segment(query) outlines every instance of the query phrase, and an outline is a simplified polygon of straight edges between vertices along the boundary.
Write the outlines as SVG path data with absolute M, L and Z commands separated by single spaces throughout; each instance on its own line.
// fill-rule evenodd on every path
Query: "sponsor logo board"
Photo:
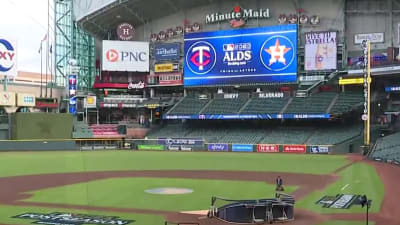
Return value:
M 163 64 L 155 64 L 154 67 L 154 72 L 159 73 L 175 72 L 179 71 L 179 64 L 177 63 L 165 63 Z
M 327 146 L 311 146 L 311 153 L 316 154 L 328 154 L 329 152 L 329 147 Z
M 8 76 L 8 78 L 16 77 L 18 72 L 17 71 L 17 41 L 12 39 L 7 39 L 0 37 L 0 74 L 7 76 Z
M 258 144 L 257 147 L 257 152 L 274 153 L 279 152 L 279 145 L 263 144 Z
M 15 93 L 13 92 L 0 92 L 0 105 L 3 106 L 15 106 L 16 100 Z
M 253 152 L 253 145 L 249 144 L 233 144 L 232 147 L 232 151 L 237 152 Z
M 156 44 L 154 48 L 154 56 L 156 61 L 157 61 L 178 60 L 180 57 L 180 43 L 165 43 L 161 44 Z
M 199 139 L 189 138 L 159 138 L 157 142 L 158 142 L 159 145 L 203 145 L 204 143 L 204 141 L 203 140 L 198 138 Z
M 149 42 L 120 41 L 113 41 L 103 40 L 102 57 L 102 70 L 107 71 L 148 72 L 149 70 Z
M 138 150 L 164 150 L 164 145 L 138 145 Z
M 31 107 L 36 106 L 35 95 L 31 94 L 27 94 L 19 93 L 17 95 L 17 106 L 22 106 Z
M 283 152 L 286 153 L 306 153 L 306 146 L 304 145 L 283 145 Z
M 208 144 L 208 151 L 228 151 L 228 144 L 212 143 L 210 144 Z

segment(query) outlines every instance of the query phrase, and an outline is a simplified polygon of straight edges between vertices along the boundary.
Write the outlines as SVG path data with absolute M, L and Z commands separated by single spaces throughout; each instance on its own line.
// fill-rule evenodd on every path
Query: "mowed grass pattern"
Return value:
M 25 201 L 38 202 L 47 202 L 79 205 L 100 206 L 106 206 L 118 208 L 127 208 L 150 209 L 173 211 L 181 211 L 200 210 L 209 209 L 211 202 L 211 197 L 216 196 L 229 199 L 248 199 L 271 198 L 275 197 L 275 185 L 262 182 L 251 182 L 219 180 L 185 179 L 159 178 L 114 178 L 53 188 L 34 192 L 32 197 Z M 193 190 L 193 193 L 187 194 L 180 194 L 166 195 L 145 193 L 145 190 L 162 187 L 169 187 L 188 188 Z M 293 192 L 297 187 L 285 186 L 287 194 Z
M 292 154 L 245 153 L 185 152 L 151 152 L 129 151 L 100 151 L 86 152 L 73 151 L 69 152 L 8 152 L 0 153 L 0 177 L 35 174 L 60 173 L 73 172 L 102 171 L 141 170 L 222 170 L 245 171 L 268 171 L 319 174 L 328 174 L 343 166 L 348 162 L 345 156 L 306 155 Z

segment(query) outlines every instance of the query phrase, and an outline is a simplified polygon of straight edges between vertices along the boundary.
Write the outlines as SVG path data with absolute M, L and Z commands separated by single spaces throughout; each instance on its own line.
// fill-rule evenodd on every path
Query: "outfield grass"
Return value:
M 130 224 L 137 225 L 164 225 L 164 217 L 150 214 L 121 213 L 109 212 L 96 211 L 80 210 L 75 210 L 56 208 L 51 209 L 38 207 L 21 207 L 0 205 L 0 223 L 9 224 L 18 224 L 25 225 L 32 224 L 35 220 L 26 219 L 12 218 L 11 217 L 22 214 L 27 213 L 45 213 L 62 212 L 69 213 L 84 214 L 106 216 L 115 216 L 120 218 L 118 219 L 129 220 L 135 220 L 135 222 Z
M 34 192 L 32 197 L 26 200 L 32 202 L 43 202 L 97 206 L 105 206 L 119 208 L 131 208 L 179 211 L 203 210 L 209 208 L 211 203 L 211 197 L 216 196 L 231 199 L 248 199 L 271 198 L 275 196 L 275 186 L 264 182 L 213 180 L 191 179 L 153 178 L 113 178 L 47 189 Z M 145 190 L 162 187 L 175 187 L 192 189 L 193 193 L 189 194 L 167 195 L 153 194 L 145 193 Z M 286 192 L 290 193 L 294 191 L 296 187 L 285 186 Z
M 349 167 L 339 173 L 341 177 L 338 181 L 321 191 L 315 191 L 297 203 L 296 206 L 303 208 L 312 210 L 319 213 L 364 213 L 366 209 L 359 206 L 353 206 L 348 209 L 336 209 L 324 208 L 320 205 L 314 204 L 325 195 L 335 196 L 337 194 L 359 194 L 361 195 L 366 194 L 369 199 L 373 201 L 369 212 L 379 212 L 384 195 L 384 186 L 377 173 L 374 167 L 364 163 L 357 163 Z
M 268 171 L 319 174 L 328 174 L 344 165 L 348 162 L 345 156 L 306 155 L 292 154 L 245 153 L 221 153 L 199 152 L 150 152 L 128 151 L 106 151 L 84 152 L 75 151 L 73 152 L 6 152 L 0 153 L 0 177 L 34 174 L 57 173 L 89 171 L 143 170 L 225 170 L 248 171 Z

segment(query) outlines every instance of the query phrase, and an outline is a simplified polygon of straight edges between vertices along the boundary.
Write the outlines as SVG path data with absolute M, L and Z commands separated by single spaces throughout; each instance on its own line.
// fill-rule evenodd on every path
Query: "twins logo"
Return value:
M 6 72 L 12 69 L 14 65 L 14 58 L 16 53 L 15 52 L 14 48 L 10 42 L 4 39 L 0 39 L 0 72 Z
M 186 62 L 187 66 L 193 73 L 201 75 L 207 73 L 213 69 L 216 63 L 216 53 L 215 48 L 209 43 L 204 41 L 200 41 L 191 45 L 187 52 L 186 58 Z
M 260 58 L 263 65 L 268 69 L 272 71 L 280 71 L 284 70 L 291 65 L 295 58 L 295 48 L 293 44 L 287 37 L 279 35 L 275 35 L 266 40 L 263 44 L 260 51 Z

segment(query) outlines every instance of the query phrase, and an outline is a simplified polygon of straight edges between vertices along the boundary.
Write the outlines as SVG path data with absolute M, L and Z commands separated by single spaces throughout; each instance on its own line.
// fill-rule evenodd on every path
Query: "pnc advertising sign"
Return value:
M 17 41 L 12 39 L 7 39 L 0 37 L 0 74 L 10 77 L 14 77 L 17 76 Z
M 187 86 L 220 85 L 232 84 L 231 85 L 246 83 L 297 82 L 297 24 L 291 25 L 285 25 L 234 30 L 191 33 L 185 34 L 184 41 L 184 72 L 185 70 L 184 85 Z
M 286 153 L 306 153 L 306 146 L 304 145 L 283 145 L 283 152 Z
M 102 70 L 107 71 L 118 71 L 141 72 L 149 72 L 149 42 L 120 41 L 113 41 L 103 40 L 102 68 Z

